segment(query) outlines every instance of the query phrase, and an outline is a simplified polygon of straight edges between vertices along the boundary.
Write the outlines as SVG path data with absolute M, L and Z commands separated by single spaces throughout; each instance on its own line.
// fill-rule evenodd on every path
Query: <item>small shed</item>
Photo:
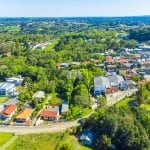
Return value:
M 80 137 L 80 142 L 84 145 L 86 145 L 91 146 L 93 142 L 94 136 L 93 138 L 93 133 L 91 131 L 85 130 L 87 131 L 83 131 Z
M 45 98 L 45 92 L 43 91 L 37 91 L 37 93 L 36 91 L 32 97 L 34 99 L 39 99 L 37 100 L 41 101 L 41 99 Z

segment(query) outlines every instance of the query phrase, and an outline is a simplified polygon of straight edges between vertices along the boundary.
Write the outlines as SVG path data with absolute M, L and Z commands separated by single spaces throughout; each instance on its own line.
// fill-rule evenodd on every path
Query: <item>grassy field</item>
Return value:
M 128 97 L 126 98 L 125 98 L 117 103 L 116 104 L 117 107 L 128 106 L 130 105 L 128 104 L 136 99 L 132 97 Z
M 79 144 L 78 140 L 73 136 L 68 135 L 68 134 L 64 136 L 63 133 L 58 133 L 52 134 L 48 133 L 46 134 L 42 133 L 44 134 L 40 134 L 24 135 L 20 136 L 14 143 L 7 148 L 7 150 L 59 150 L 63 143 L 64 144 L 71 144 L 71 149 L 74 150 L 90 150 L 92 149 L 83 146 Z
M 77 118 L 83 117 L 91 113 L 92 111 L 92 109 L 88 108 L 83 108 L 78 106 L 74 106 L 70 108 L 67 118 L 67 120 L 72 120 L 79 119 Z
M 4 133 L 0 132 L 0 146 L 1 146 L 7 142 L 13 135 L 14 134 L 8 133 Z
M 4 102 L 8 101 L 8 97 L 0 97 L 0 103 L 6 103 Z

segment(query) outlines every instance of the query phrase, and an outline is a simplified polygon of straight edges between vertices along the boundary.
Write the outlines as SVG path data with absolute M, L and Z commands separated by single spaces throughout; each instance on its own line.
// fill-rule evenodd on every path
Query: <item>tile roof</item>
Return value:
M 42 117 L 57 117 L 57 112 L 55 111 L 43 110 L 40 115 Z
M 8 105 L 1 113 L 6 115 L 10 115 L 14 110 L 15 112 L 16 107 L 17 108 L 15 104 L 10 104 L 12 105 Z
M 23 109 L 16 117 L 16 119 L 25 119 L 29 117 L 30 117 L 31 113 L 32 115 L 33 109 L 27 108 Z

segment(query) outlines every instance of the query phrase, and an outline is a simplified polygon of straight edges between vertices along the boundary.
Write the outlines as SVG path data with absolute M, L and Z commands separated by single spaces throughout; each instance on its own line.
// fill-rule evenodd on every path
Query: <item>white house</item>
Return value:
M 37 93 L 36 91 L 32 97 L 34 100 L 34 98 L 39 100 L 40 102 L 41 100 L 41 99 L 45 98 L 45 92 L 43 91 L 37 91 Z
M 23 80 L 24 79 L 20 76 L 16 77 L 8 78 L 4 79 L 6 80 L 6 82 L 15 84 L 17 86 L 22 84 Z
M 120 84 L 124 81 L 123 77 L 119 75 L 114 74 L 109 76 L 108 77 L 109 81 L 112 87 L 113 86 L 118 86 L 118 88 Z
M 105 95 L 106 91 L 107 88 L 111 88 L 111 85 L 108 78 L 107 77 L 99 76 L 100 77 L 95 77 L 94 80 L 94 95 Z
M 15 84 L 11 83 L 3 82 L 5 83 L 1 83 L 0 86 L 0 96 L 14 96 L 15 94 L 16 89 Z

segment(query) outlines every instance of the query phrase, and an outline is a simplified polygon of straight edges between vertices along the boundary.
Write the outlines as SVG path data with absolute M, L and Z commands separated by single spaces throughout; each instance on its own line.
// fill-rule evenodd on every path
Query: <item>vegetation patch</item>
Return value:
M 70 147 L 71 144 L 71 150 L 76 150 L 78 147 L 81 150 L 90 150 L 90 149 L 80 145 L 80 144 L 77 139 L 73 136 L 70 136 L 69 134 L 57 133 L 53 134 L 51 133 L 48 133 L 44 134 L 39 134 L 23 135 L 18 138 L 14 143 L 7 148 L 7 150 L 28 150 L 26 149 L 35 150 L 49 150 L 47 149 L 54 150 L 59 150 L 65 145 L 69 147 Z
M 4 103 L 7 102 L 9 98 L 7 97 L 0 97 L 0 103 Z
M 116 106 L 118 107 L 129 106 L 129 102 L 130 103 L 136 99 L 132 97 L 128 97 L 126 98 L 125 98 L 117 103 Z
M 50 94 L 51 98 L 50 97 L 49 103 L 52 105 L 57 105 L 62 103 L 62 100 L 56 95 L 58 94 L 53 93 L 55 94 Z
M 0 146 L 1 146 L 6 143 L 9 139 L 12 139 L 10 138 L 14 135 L 10 133 L 4 133 L 0 132 Z
M 93 110 L 89 108 L 85 108 L 78 106 L 74 106 L 72 107 L 71 105 L 68 115 L 67 120 L 74 120 L 80 118 L 89 114 L 89 113 Z

